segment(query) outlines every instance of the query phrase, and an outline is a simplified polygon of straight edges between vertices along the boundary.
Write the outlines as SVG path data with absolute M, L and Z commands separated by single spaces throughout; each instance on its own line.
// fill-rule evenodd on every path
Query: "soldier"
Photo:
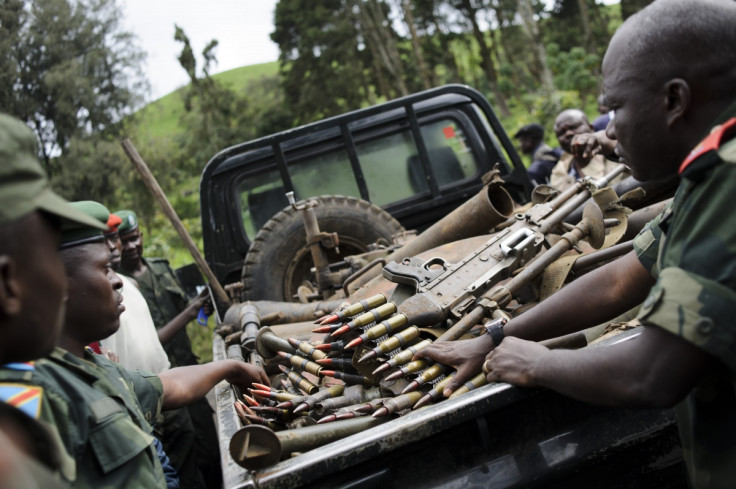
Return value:
M 201 398 L 220 380 L 226 379 L 242 387 L 248 386 L 252 380 L 267 381 L 264 371 L 242 362 L 225 361 L 170 370 L 157 376 L 143 371 L 129 371 L 88 350 L 85 345 L 114 333 L 118 327 L 120 314 L 124 308 L 119 290 L 122 283 L 112 270 L 109 252 L 100 229 L 77 225 L 62 232 L 61 256 L 67 273 L 69 295 L 59 345 L 48 358 L 36 361 L 36 370 L 30 375 L 22 375 L 2 370 L 2 376 L 19 384 L 36 386 L 42 389 L 44 400 L 40 405 L 41 417 L 55 426 L 57 437 L 63 442 L 69 457 L 62 469 L 63 476 L 77 487 L 166 487 L 150 424 L 157 416 L 160 409 L 174 409 Z
M 694 487 L 732 487 L 736 476 L 736 396 L 734 380 L 736 372 L 736 322 L 736 227 L 732 222 L 733 196 L 736 189 L 736 67 L 736 2 L 723 0 L 658 0 L 626 21 L 612 38 L 603 62 L 604 94 L 615 114 L 607 130 L 609 137 L 618 141 L 616 152 L 632 169 L 634 178 L 647 181 L 679 174 L 681 182 L 673 203 L 636 237 L 634 252 L 585 276 L 521 316 L 475 340 L 431 346 L 418 354 L 458 367 L 458 374 L 445 390 L 450 393 L 483 366 L 489 381 L 508 381 L 521 386 L 543 386 L 591 403 L 637 407 L 662 407 L 676 404 L 685 461 Z M 531 341 L 558 336 L 605 321 L 643 301 L 638 317 L 643 325 L 641 335 L 607 348 L 551 351 Z
M 120 327 L 114 334 L 100 341 L 101 346 L 112 350 L 119 358 L 120 364 L 127 368 L 144 370 L 158 374 L 170 369 L 168 357 L 162 346 L 146 301 L 138 289 L 136 281 L 121 274 L 117 274 L 123 283 L 121 291 L 126 309 L 120 316 Z M 206 486 L 204 479 L 198 468 L 195 451 L 196 434 L 187 407 L 164 411 L 162 420 L 154 425 L 155 432 L 178 475 L 181 489 L 198 488 Z M 112 267 L 117 272 L 120 268 L 122 244 L 118 232 L 118 228 L 122 221 L 102 204 L 90 200 L 71 204 L 84 206 L 100 220 L 108 223 L 108 229 L 105 233 L 105 242 L 110 253 Z
M 578 179 L 587 176 L 594 178 L 600 178 L 611 171 L 618 163 L 607 159 L 604 154 L 599 152 L 595 154 L 575 155 L 572 147 L 574 138 L 580 135 L 588 135 L 595 138 L 595 134 L 584 112 L 576 109 L 568 109 L 561 112 L 555 120 L 554 131 L 563 152 L 556 165 L 552 168 L 549 182 L 551 186 L 561 191 L 569 187 Z M 607 155 L 613 151 L 613 147 L 607 145 L 600 148 L 608 151 Z M 623 180 L 624 176 L 619 176 L 611 183 L 616 183 Z
M 558 148 L 553 149 L 544 142 L 544 129 L 541 125 L 533 123 L 523 126 L 513 137 L 519 139 L 520 147 L 522 153 L 531 155 L 532 162 L 527 170 L 530 178 L 535 185 L 544 184 L 548 184 L 552 169 L 560 158 L 562 150 Z
M 122 246 L 120 272 L 136 280 L 139 288 L 147 303 L 161 342 L 168 355 L 172 367 L 197 364 L 185 326 L 197 317 L 199 310 L 206 302 L 206 290 L 201 295 L 190 301 L 166 259 L 157 258 L 142 258 L 142 234 L 137 216 L 132 210 L 121 210 L 113 213 L 123 219 L 118 229 Z M 196 436 L 196 442 L 189 443 L 182 439 L 174 444 L 167 443 L 167 451 L 175 467 L 182 468 L 188 471 L 194 470 L 198 467 L 207 487 L 218 488 L 222 485 L 218 439 L 213 419 L 213 412 L 206 399 L 202 399 L 187 406 Z M 194 450 L 197 462 L 196 467 L 189 463 L 189 454 Z
M 61 227 L 77 221 L 102 228 L 100 224 L 73 208 L 51 191 L 45 174 L 37 160 L 37 144 L 33 133 L 22 122 L 0 113 L 0 367 L 26 374 L 35 368 L 31 361 L 46 355 L 52 350 L 60 335 L 62 322 L 61 311 L 67 287 L 64 269 L 57 250 Z M 34 387 L 7 382 L 0 376 L 0 443 L 3 455 L 0 465 L 0 486 L 13 488 L 38 487 L 63 487 L 61 483 L 54 479 L 51 471 L 58 470 L 62 461 L 61 446 L 50 434 L 43 422 L 36 421 L 43 393 Z

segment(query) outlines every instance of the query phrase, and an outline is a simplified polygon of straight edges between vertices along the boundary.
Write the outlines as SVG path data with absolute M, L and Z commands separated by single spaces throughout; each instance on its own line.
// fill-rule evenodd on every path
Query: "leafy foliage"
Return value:
M 58 169 L 54 164 L 53 157 L 67 150 L 72 139 L 109 129 L 140 102 L 139 94 L 146 84 L 139 69 L 143 54 L 133 43 L 131 34 L 122 30 L 119 24 L 121 13 L 115 0 L 8 0 L 0 4 L 0 18 L 2 33 L 0 44 L 0 87 L 0 109 L 15 115 L 33 127 L 40 140 L 42 157 L 50 174 Z

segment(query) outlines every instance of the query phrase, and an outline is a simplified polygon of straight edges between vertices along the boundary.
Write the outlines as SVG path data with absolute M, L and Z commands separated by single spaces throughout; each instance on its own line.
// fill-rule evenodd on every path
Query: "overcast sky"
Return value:
M 175 24 L 179 25 L 188 36 L 197 56 L 211 39 L 217 39 L 219 43 L 216 52 L 218 63 L 213 73 L 225 71 L 242 66 L 278 60 L 278 49 L 269 36 L 273 29 L 273 12 L 277 0 L 123 0 L 121 4 L 125 17 L 123 24 L 126 30 L 138 35 L 138 44 L 148 55 L 145 71 L 151 85 L 152 101 L 188 83 L 188 77 L 176 59 L 181 49 L 181 44 L 173 40 Z

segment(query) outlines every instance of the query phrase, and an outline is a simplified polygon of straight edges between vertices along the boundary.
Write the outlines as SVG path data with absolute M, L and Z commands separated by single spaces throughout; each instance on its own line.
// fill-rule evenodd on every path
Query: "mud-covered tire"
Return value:
M 293 301 L 298 287 L 311 276 L 310 271 L 313 263 L 307 243 L 302 214 L 289 205 L 266 222 L 256 235 L 245 258 L 242 273 L 245 300 L 260 300 Z M 380 240 L 390 243 L 393 235 L 405 231 L 400 223 L 384 210 L 364 200 L 340 195 L 313 197 L 319 202 L 314 209 L 321 232 L 339 234 L 339 255 L 332 250 L 328 251 L 329 262 L 334 263 L 342 260 L 346 257 L 368 251 L 368 245 Z

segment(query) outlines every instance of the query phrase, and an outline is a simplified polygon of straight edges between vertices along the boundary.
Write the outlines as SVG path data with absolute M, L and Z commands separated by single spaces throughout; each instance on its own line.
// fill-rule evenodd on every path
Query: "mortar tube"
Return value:
M 229 450 L 233 460 L 241 466 L 250 470 L 266 467 L 278 461 L 284 454 L 307 451 L 345 437 L 365 430 L 389 420 L 389 418 L 374 418 L 370 416 L 363 416 L 351 419 L 337 421 L 323 425 L 315 425 L 275 433 L 271 430 L 259 425 L 250 425 L 240 429 L 233 436 L 230 441 Z
M 488 233 L 491 228 L 504 221 L 512 215 L 514 210 L 514 203 L 507 191 L 502 186 L 484 186 L 479 192 L 457 208 L 409 242 L 389 255 L 386 259 L 400 262 L 402 258 L 414 256 L 422 252 L 447 243 L 470 237 Z

